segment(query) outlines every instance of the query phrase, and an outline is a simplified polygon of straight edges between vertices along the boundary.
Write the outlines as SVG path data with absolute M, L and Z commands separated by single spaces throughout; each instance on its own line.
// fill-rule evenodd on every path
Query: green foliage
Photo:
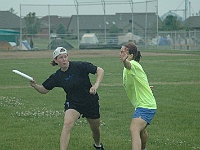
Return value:
M 163 22 L 162 30 L 166 31 L 170 31 L 177 30 L 181 29 L 180 22 L 177 17 L 172 15 L 168 15 Z
M 26 25 L 25 30 L 24 32 L 31 35 L 36 34 L 39 32 L 41 25 L 39 18 L 36 17 L 36 13 L 34 11 L 33 13 L 29 12 L 29 14 L 28 14 L 24 17 L 25 23 L 25 27 Z
M 109 29 L 109 33 L 119 33 L 120 29 L 115 25 L 113 24 Z
M 64 90 L 56 88 L 45 95 L 40 94 L 31 87 L 26 79 L 12 73 L 12 69 L 17 69 L 30 75 L 40 84 L 53 72 L 58 68 L 49 65 L 50 58 L 7 59 L 6 57 L 1 57 L 0 62 L 0 77 L 1 81 L 0 88 L 0 118 L 1 122 L 0 129 L 0 150 L 7 150 L 13 149 L 18 150 L 50 150 L 59 149 L 59 140 L 63 122 L 63 106 L 65 99 Z M 161 149 L 166 150 L 185 150 L 200 149 L 199 137 L 200 129 L 200 115 L 199 102 L 200 92 L 198 92 L 200 88 L 200 55 L 199 51 L 170 51 L 149 50 L 147 54 L 141 49 L 143 55 L 141 63 L 148 77 L 150 84 L 154 86 L 153 92 L 157 102 L 158 108 L 157 113 L 151 124 L 147 129 L 149 133 L 149 139 L 147 145 L 147 149 L 157 150 Z M 110 150 L 121 149 L 127 150 L 131 149 L 131 140 L 129 130 L 131 116 L 134 110 L 125 93 L 122 83 L 122 72 L 123 66 L 119 61 L 117 50 L 115 56 L 91 57 L 92 53 L 87 57 L 81 58 L 76 55 L 70 57 L 71 60 L 76 60 L 89 61 L 105 69 L 105 75 L 103 81 L 98 91 L 100 96 L 101 114 L 101 125 L 102 141 L 106 149 Z M 87 123 L 84 118 L 80 118 L 76 123 L 71 133 L 71 138 L 69 146 L 69 150 L 80 150 L 82 149 L 91 150 L 95 149 L 92 146 L 93 142 L 91 132 Z M 24 52 L 12 52 L 13 57 L 14 56 Z M 96 76 L 91 75 L 93 82 Z M 28 53 L 36 53 L 34 50 Z M 105 51 L 105 54 L 109 52 Z
M 67 33 L 66 32 L 64 26 L 60 23 L 57 28 L 56 31 L 56 33 L 62 38 L 64 37 L 61 35 Z M 60 34 L 60 35 L 59 35 L 59 34 Z

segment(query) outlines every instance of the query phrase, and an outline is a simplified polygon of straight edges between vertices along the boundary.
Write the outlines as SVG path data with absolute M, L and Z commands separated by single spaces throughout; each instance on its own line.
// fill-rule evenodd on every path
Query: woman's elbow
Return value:
M 42 86 L 41 86 L 39 90 L 38 91 L 42 94 L 46 94 L 50 91 L 48 90 Z
M 39 93 L 43 94 L 47 94 L 49 92 L 47 91 L 42 91 Z
M 104 73 L 104 72 L 103 68 L 99 67 L 97 69 L 97 73 L 105 74 Z

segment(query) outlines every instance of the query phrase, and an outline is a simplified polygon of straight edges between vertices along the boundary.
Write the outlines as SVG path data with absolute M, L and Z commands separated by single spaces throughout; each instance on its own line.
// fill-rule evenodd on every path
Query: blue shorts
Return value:
M 149 126 L 151 121 L 155 115 L 156 111 L 156 109 L 150 109 L 138 107 L 138 109 L 137 107 L 132 117 L 133 118 L 141 118 L 146 121 Z

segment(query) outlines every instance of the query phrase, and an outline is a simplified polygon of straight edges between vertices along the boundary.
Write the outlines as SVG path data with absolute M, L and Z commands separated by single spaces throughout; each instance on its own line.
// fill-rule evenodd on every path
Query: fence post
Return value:
M 22 50 L 22 21 L 21 8 L 21 3 L 20 6 L 20 45 L 19 49 Z
M 77 13 L 77 46 L 79 50 L 79 46 L 80 40 L 79 42 L 80 38 L 79 35 L 80 37 L 79 33 L 80 35 L 79 30 L 79 14 L 78 1 L 76 0 L 74 1 Z
M 48 16 L 49 26 L 49 43 L 48 41 L 49 45 L 49 49 L 51 49 L 51 26 L 50 13 L 50 5 L 48 5 L 48 14 L 49 18 Z
M 177 44 L 176 39 L 177 41 L 176 37 L 177 35 L 176 34 L 176 30 L 174 34 L 176 35 L 174 35 L 175 37 L 173 45 L 174 43 L 174 48 L 176 51 L 176 42 Z

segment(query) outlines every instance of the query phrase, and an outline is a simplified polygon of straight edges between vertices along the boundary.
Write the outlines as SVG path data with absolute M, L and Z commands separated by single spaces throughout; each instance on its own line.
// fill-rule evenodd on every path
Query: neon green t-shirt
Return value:
M 151 89 L 150 88 L 148 81 L 147 76 L 142 67 L 139 63 L 133 60 L 130 61 L 131 65 L 131 70 L 124 68 L 123 73 L 123 84 L 128 97 L 135 109 L 139 107 L 144 108 L 152 109 L 156 109 L 157 107 L 156 102 Z

